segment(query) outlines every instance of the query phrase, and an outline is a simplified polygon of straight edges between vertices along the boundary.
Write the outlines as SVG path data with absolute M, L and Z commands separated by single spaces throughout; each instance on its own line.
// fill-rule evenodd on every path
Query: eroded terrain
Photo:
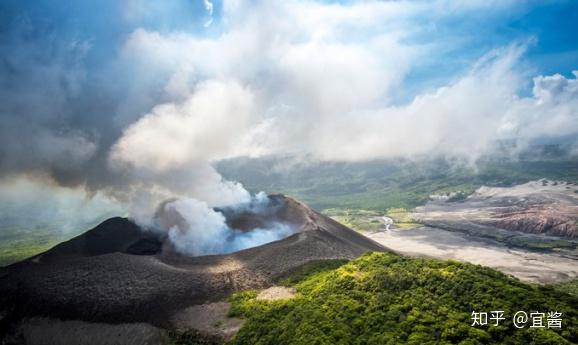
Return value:
M 363 232 L 370 238 L 402 254 L 460 260 L 495 268 L 529 282 L 546 283 L 565 281 L 578 278 L 578 243 L 576 228 L 578 217 L 578 185 L 541 180 L 512 187 L 481 187 L 475 193 L 463 200 L 456 202 L 450 202 L 439 198 L 411 212 L 411 218 L 425 226 L 412 228 L 396 227 L 395 221 L 391 227 L 387 217 L 383 218 L 381 227 L 376 231 Z
M 512 187 L 481 187 L 468 197 L 458 202 L 447 202 L 443 200 L 432 201 L 423 206 L 416 208 L 412 216 L 422 223 L 451 228 L 472 228 L 476 231 L 483 232 L 486 227 L 489 232 L 493 228 L 515 231 L 532 234 L 539 234 L 557 236 L 567 238 L 578 238 L 578 185 L 556 181 L 539 180 L 530 182 Z

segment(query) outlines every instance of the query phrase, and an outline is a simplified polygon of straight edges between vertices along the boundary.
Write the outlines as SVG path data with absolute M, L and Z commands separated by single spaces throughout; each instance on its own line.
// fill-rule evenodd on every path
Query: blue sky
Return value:
M 443 17 L 431 16 L 409 18 L 417 31 L 406 38 L 408 42 L 423 43 L 441 41 L 448 42 L 447 46 L 440 49 L 421 69 L 417 68 L 410 80 L 418 82 L 431 77 L 438 78 L 456 73 L 455 65 L 465 68 L 488 50 L 515 41 L 534 40 L 525 57 L 538 73 L 547 74 L 560 73 L 569 76 L 578 58 L 578 4 L 574 1 L 557 1 L 506 1 L 508 6 L 496 6 L 495 10 L 488 8 L 449 15 Z M 215 36 L 226 30 L 220 20 L 222 8 L 222 1 L 214 1 L 213 25 L 204 27 L 208 15 L 202 0 L 177 0 L 160 2 L 148 0 L 118 1 L 55 1 L 41 0 L 30 2 L 7 0 L 0 5 L 3 35 L 16 35 L 18 26 L 29 25 L 40 40 L 52 39 L 63 40 L 85 40 L 92 43 L 91 52 L 86 56 L 87 68 L 96 67 L 112 58 L 126 36 L 139 27 L 164 33 L 181 31 L 200 36 Z M 326 1 L 331 4 L 353 4 L 353 1 Z
M 448 46 L 446 51 L 437 56 L 433 56 L 431 61 L 413 71 L 408 79 L 417 83 L 432 81 L 433 85 L 445 83 L 448 77 L 454 76 L 470 66 L 472 62 L 491 49 L 514 42 L 529 42 L 527 52 L 521 62 L 526 64 L 537 74 L 549 74 L 560 73 L 566 76 L 570 76 L 578 61 L 578 40 L 576 36 L 578 29 L 578 4 L 574 1 L 542 1 L 526 2 L 521 1 L 506 10 L 492 11 L 488 13 L 472 13 L 466 16 L 448 18 L 446 22 L 436 25 L 435 31 L 420 33 L 415 39 L 425 41 L 443 39 L 447 37 L 454 37 L 458 42 Z
M 536 45 L 528 53 L 528 59 L 535 65 L 539 72 L 545 74 L 562 73 L 568 76 L 570 70 L 575 69 L 578 58 L 578 41 L 576 34 L 578 31 L 578 3 L 574 1 L 566 1 L 562 2 L 554 2 L 535 7 L 530 10 L 521 17 L 509 23 L 507 28 L 516 32 L 520 35 L 525 35 L 536 37 L 537 41 Z
M 549 74 L 560 73 L 568 77 L 578 61 L 578 4 L 574 1 L 506 1 L 501 5 L 459 13 L 440 16 L 408 16 L 408 22 L 415 30 L 402 39 L 415 44 L 441 43 L 435 52 L 410 71 L 405 79 L 406 83 L 400 101 L 407 101 L 424 87 L 438 86 L 469 67 L 477 59 L 491 49 L 514 42 L 532 40 L 524 59 L 537 74 Z M 226 25 L 220 21 L 223 7 L 221 1 L 213 1 L 213 23 L 208 27 L 204 26 L 209 16 L 202 0 L 177 0 L 160 2 L 148 0 L 104 1 L 57 1 L 40 0 L 33 2 L 9 0 L 0 5 L 3 38 L 17 45 L 22 31 L 27 30 L 28 39 L 36 39 L 40 41 L 55 41 L 68 42 L 76 40 L 90 42 L 91 48 L 83 59 L 85 70 L 96 71 L 116 56 L 124 40 L 137 28 L 157 31 L 161 33 L 182 32 L 197 36 L 213 37 L 226 31 Z M 328 4 L 348 6 L 357 2 L 351 1 L 327 1 Z M 5 47 L 3 54 L 10 56 L 12 46 Z M 386 22 L 383 28 L 387 30 Z

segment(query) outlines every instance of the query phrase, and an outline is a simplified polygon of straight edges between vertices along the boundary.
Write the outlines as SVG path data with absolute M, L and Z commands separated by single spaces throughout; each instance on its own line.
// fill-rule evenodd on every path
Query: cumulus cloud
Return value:
M 316 159 L 353 161 L 404 156 L 415 157 L 432 154 L 464 157 L 473 161 L 481 155 L 491 153 L 498 142 L 505 140 L 517 142 L 519 146 L 545 136 L 578 135 L 572 85 L 575 80 L 560 76 L 539 76 L 534 79 L 534 94 L 521 96 L 530 78 L 528 71 L 519 65 L 531 40 L 494 49 L 473 62 L 471 67 L 442 86 L 425 90 L 405 104 L 394 103 L 391 98 L 411 69 L 429 51 L 428 47 L 405 44 L 399 31 L 405 24 L 394 25 L 398 30 L 385 28 L 373 29 L 367 24 L 404 13 L 424 13 L 423 5 L 402 3 L 356 4 L 352 6 L 291 2 L 285 5 L 262 5 L 261 12 L 251 13 L 240 3 L 226 9 L 228 30 L 220 36 L 210 39 L 179 34 L 161 35 L 155 32 L 141 31 L 135 32 L 125 48 L 154 59 L 190 66 L 190 81 L 204 83 L 203 79 L 225 76 L 251 87 L 250 97 L 253 108 L 242 125 L 236 125 L 234 144 L 216 154 L 207 146 L 214 158 L 239 155 L 288 154 L 307 155 Z M 231 134 L 221 133 L 217 141 L 227 141 Z M 199 56 L 186 55 L 185 51 L 203 51 Z M 455 10 L 473 10 L 464 4 L 464 8 L 457 6 Z M 184 148 L 191 139 L 179 140 Z M 154 47 L 164 47 L 157 54 Z M 172 158 L 162 158 L 168 164 Z M 276 18 L 273 23 L 266 18 Z M 279 13 L 286 14 L 281 20 Z
M 519 126 L 523 128 L 520 135 L 530 137 L 534 136 L 537 134 L 552 137 L 576 134 L 578 129 L 578 79 L 578 71 L 572 71 L 574 78 L 567 78 L 559 74 L 548 76 L 539 76 L 534 78 L 533 97 L 530 102 L 526 102 L 520 110 L 521 113 L 525 112 L 532 116 L 528 122 L 527 126 Z
M 199 84 L 189 98 L 180 104 L 169 103 L 156 106 L 151 112 L 126 129 L 122 137 L 112 149 L 112 161 L 119 164 L 127 164 L 139 170 L 145 169 L 160 172 L 177 167 L 181 167 L 193 162 L 210 160 L 226 154 L 235 144 L 241 135 L 250 127 L 256 111 L 251 91 L 232 81 L 207 80 Z

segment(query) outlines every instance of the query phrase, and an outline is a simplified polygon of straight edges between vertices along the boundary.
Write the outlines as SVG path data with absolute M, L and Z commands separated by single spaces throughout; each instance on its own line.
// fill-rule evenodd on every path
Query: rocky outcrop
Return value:
M 493 227 L 499 229 L 535 234 L 541 234 L 568 238 L 573 239 L 578 237 L 578 186 L 562 182 L 551 182 L 540 180 L 512 187 L 481 187 L 473 194 L 462 201 L 456 202 L 433 201 L 422 207 L 418 207 L 412 216 L 425 224 L 438 225 L 445 225 L 459 224 L 468 229 L 475 229 L 476 225 Z
M 547 234 L 564 237 L 574 238 L 578 238 L 578 223 L 575 217 L 570 216 L 537 208 L 537 209 L 518 212 L 498 211 L 494 213 L 493 218 L 480 223 L 504 229 L 524 232 L 536 234 Z

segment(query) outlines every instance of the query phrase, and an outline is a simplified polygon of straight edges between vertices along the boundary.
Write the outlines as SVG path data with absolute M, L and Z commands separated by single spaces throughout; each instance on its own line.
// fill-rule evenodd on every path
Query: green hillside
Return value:
M 528 285 L 489 268 L 451 261 L 409 258 L 390 253 L 369 253 L 336 269 L 311 266 L 284 282 L 296 287 L 299 293 L 294 299 L 282 301 L 257 301 L 255 292 L 245 292 L 234 295 L 232 314 L 247 319 L 246 323 L 232 343 L 240 345 L 271 344 L 421 344 L 570 344 L 578 342 L 578 298 L 547 287 Z M 529 328 L 529 323 L 522 329 L 514 328 L 512 317 L 517 311 L 542 312 L 556 311 L 562 313 L 562 328 Z M 498 326 L 472 327 L 471 311 L 489 312 L 503 309 L 505 318 Z
M 255 192 L 282 193 L 292 196 L 319 210 L 331 208 L 376 210 L 382 211 L 391 208 L 412 208 L 426 203 L 430 195 L 452 192 L 463 192 L 459 195 L 467 195 L 482 185 L 493 186 L 510 186 L 544 178 L 578 183 L 578 159 L 569 157 L 511 160 L 488 159 L 478 161 L 474 166 L 440 159 L 412 160 L 395 159 L 363 162 L 310 162 L 306 164 L 292 164 L 290 158 L 266 157 L 257 159 L 240 158 L 221 161 L 216 166 L 219 172 L 227 179 L 241 182 L 248 189 Z

